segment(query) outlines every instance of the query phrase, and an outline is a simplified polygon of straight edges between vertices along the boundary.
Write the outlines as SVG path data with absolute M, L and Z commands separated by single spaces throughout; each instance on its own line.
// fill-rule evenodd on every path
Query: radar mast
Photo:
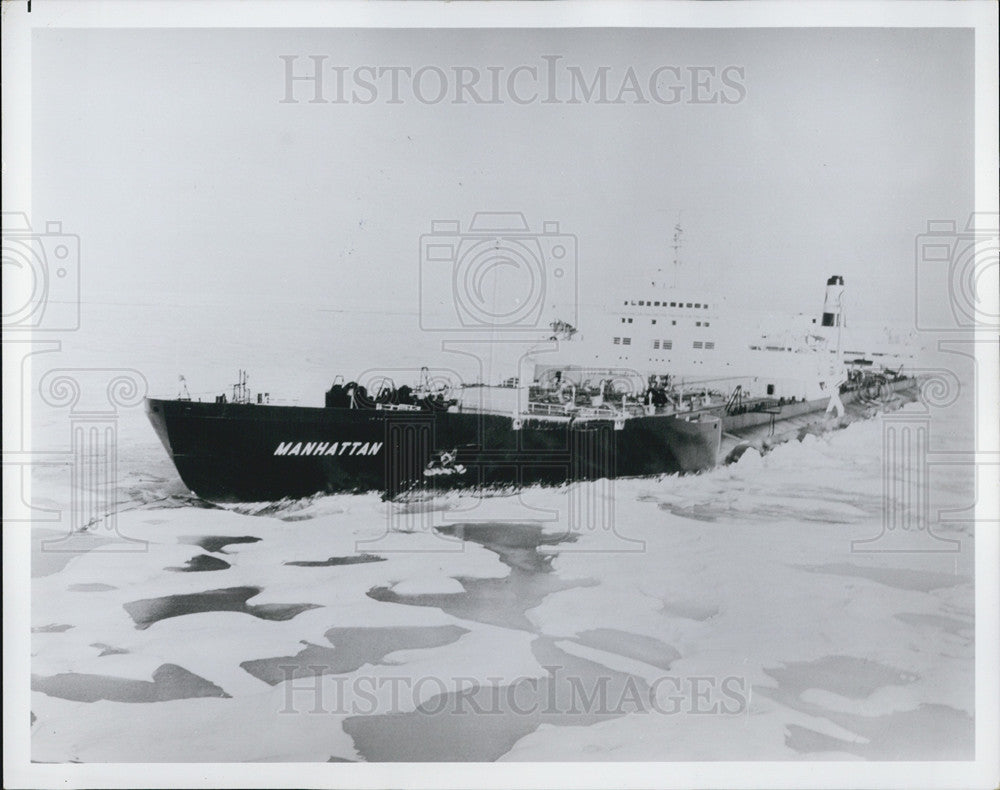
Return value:
M 674 228 L 674 232 L 672 240 L 673 258 L 673 287 L 677 288 L 677 279 L 680 262 L 680 258 L 679 253 L 682 246 L 682 241 L 683 229 L 680 220 L 680 214 L 678 214 L 678 220 Z

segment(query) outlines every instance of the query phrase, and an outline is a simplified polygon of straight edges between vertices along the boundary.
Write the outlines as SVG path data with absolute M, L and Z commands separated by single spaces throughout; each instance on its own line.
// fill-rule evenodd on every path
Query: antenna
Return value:
M 837 350 L 838 360 L 843 364 L 842 331 L 846 324 L 845 301 L 845 295 L 843 290 L 839 293 L 837 302 L 838 308 L 839 318 L 837 326 Z
M 679 252 L 682 246 L 682 239 L 683 229 L 680 222 L 680 211 L 678 214 L 678 220 L 674 228 L 674 232 L 671 246 L 674 252 L 673 259 L 674 276 L 673 279 L 673 287 L 677 288 L 677 276 L 680 263 L 679 256 Z
M 248 385 L 248 377 L 246 369 L 238 369 L 238 381 L 232 385 L 233 389 L 233 402 L 238 403 L 248 403 L 250 399 L 250 393 Z

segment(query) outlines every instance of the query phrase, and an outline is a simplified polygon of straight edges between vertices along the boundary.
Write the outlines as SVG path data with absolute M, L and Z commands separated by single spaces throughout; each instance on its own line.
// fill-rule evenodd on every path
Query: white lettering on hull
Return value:
M 375 456 L 382 450 L 383 442 L 374 442 L 346 441 L 344 442 L 280 442 L 272 454 L 276 456 Z

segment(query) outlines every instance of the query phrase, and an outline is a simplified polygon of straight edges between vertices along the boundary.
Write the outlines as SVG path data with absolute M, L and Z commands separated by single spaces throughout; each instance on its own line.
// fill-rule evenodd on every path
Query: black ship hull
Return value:
M 318 493 L 377 491 L 392 496 L 414 488 L 492 487 L 563 483 L 567 481 L 701 471 L 717 464 L 722 430 L 720 418 L 712 415 L 650 415 L 625 419 L 562 420 L 446 410 L 398 411 L 376 409 L 320 408 L 147 399 L 146 412 L 185 484 L 199 497 L 216 502 L 267 501 Z
M 815 421 L 826 413 L 830 400 L 829 396 L 817 399 L 783 403 L 775 410 L 748 411 L 738 414 L 727 414 L 723 416 L 723 432 L 740 438 L 757 439 L 780 433 L 779 423 L 795 422 L 802 419 Z M 915 378 L 900 378 L 894 381 L 881 383 L 876 386 L 857 388 L 839 393 L 839 397 L 842 405 L 852 418 L 867 415 L 871 410 L 880 411 L 916 400 L 919 394 L 919 384 Z
M 768 409 L 729 413 L 721 405 L 692 412 L 599 419 L 557 419 L 438 409 L 407 411 L 376 408 L 305 407 L 147 399 L 146 412 L 184 483 L 198 496 L 214 502 L 270 501 L 324 493 L 378 491 L 390 497 L 415 489 L 479 488 L 539 484 L 558 485 L 569 481 L 697 472 L 712 468 L 720 461 L 724 435 L 730 452 L 734 442 L 765 447 L 827 422 L 829 398 L 782 403 Z M 839 395 L 848 417 L 833 423 L 845 423 L 891 404 L 897 405 L 917 398 L 917 381 L 904 379 L 882 385 L 876 393 L 858 389 Z

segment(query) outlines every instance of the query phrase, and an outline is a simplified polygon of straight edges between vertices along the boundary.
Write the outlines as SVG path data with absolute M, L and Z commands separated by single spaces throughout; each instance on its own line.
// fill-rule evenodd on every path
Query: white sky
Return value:
M 210 302 L 263 297 L 346 309 L 417 308 L 420 239 L 435 218 L 463 220 L 480 210 L 522 210 L 533 228 L 550 219 L 578 237 L 581 301 L 601 304 L 625 276 L 645 275 L 670 260 L 669 240 L 679 211 L 685 228 L 682 285 L 700 278 L 753 307 L 819 311 L 827 275 L 845 275 L 855 316 L 912 321 L 914 238 L 930 219 L 967 217 L 973 198 L 973 32 L 959 29 L 503 30 L 38 30 L 33 42 L 33 215 L 36 225 L 55 218 L 82 238 L 83 301 L 92 303 L 172 297 Z M 532 105 L 284 104 L 284 54 L 328 56 L 328 65 L 474 66 L 542 65 L 542 55 L 557 54 L 588 73 L 605 64 L 619 78 L 630 65 L 643 75 L 662 65 L 744 66 L 747 98 L 737 105 Z

